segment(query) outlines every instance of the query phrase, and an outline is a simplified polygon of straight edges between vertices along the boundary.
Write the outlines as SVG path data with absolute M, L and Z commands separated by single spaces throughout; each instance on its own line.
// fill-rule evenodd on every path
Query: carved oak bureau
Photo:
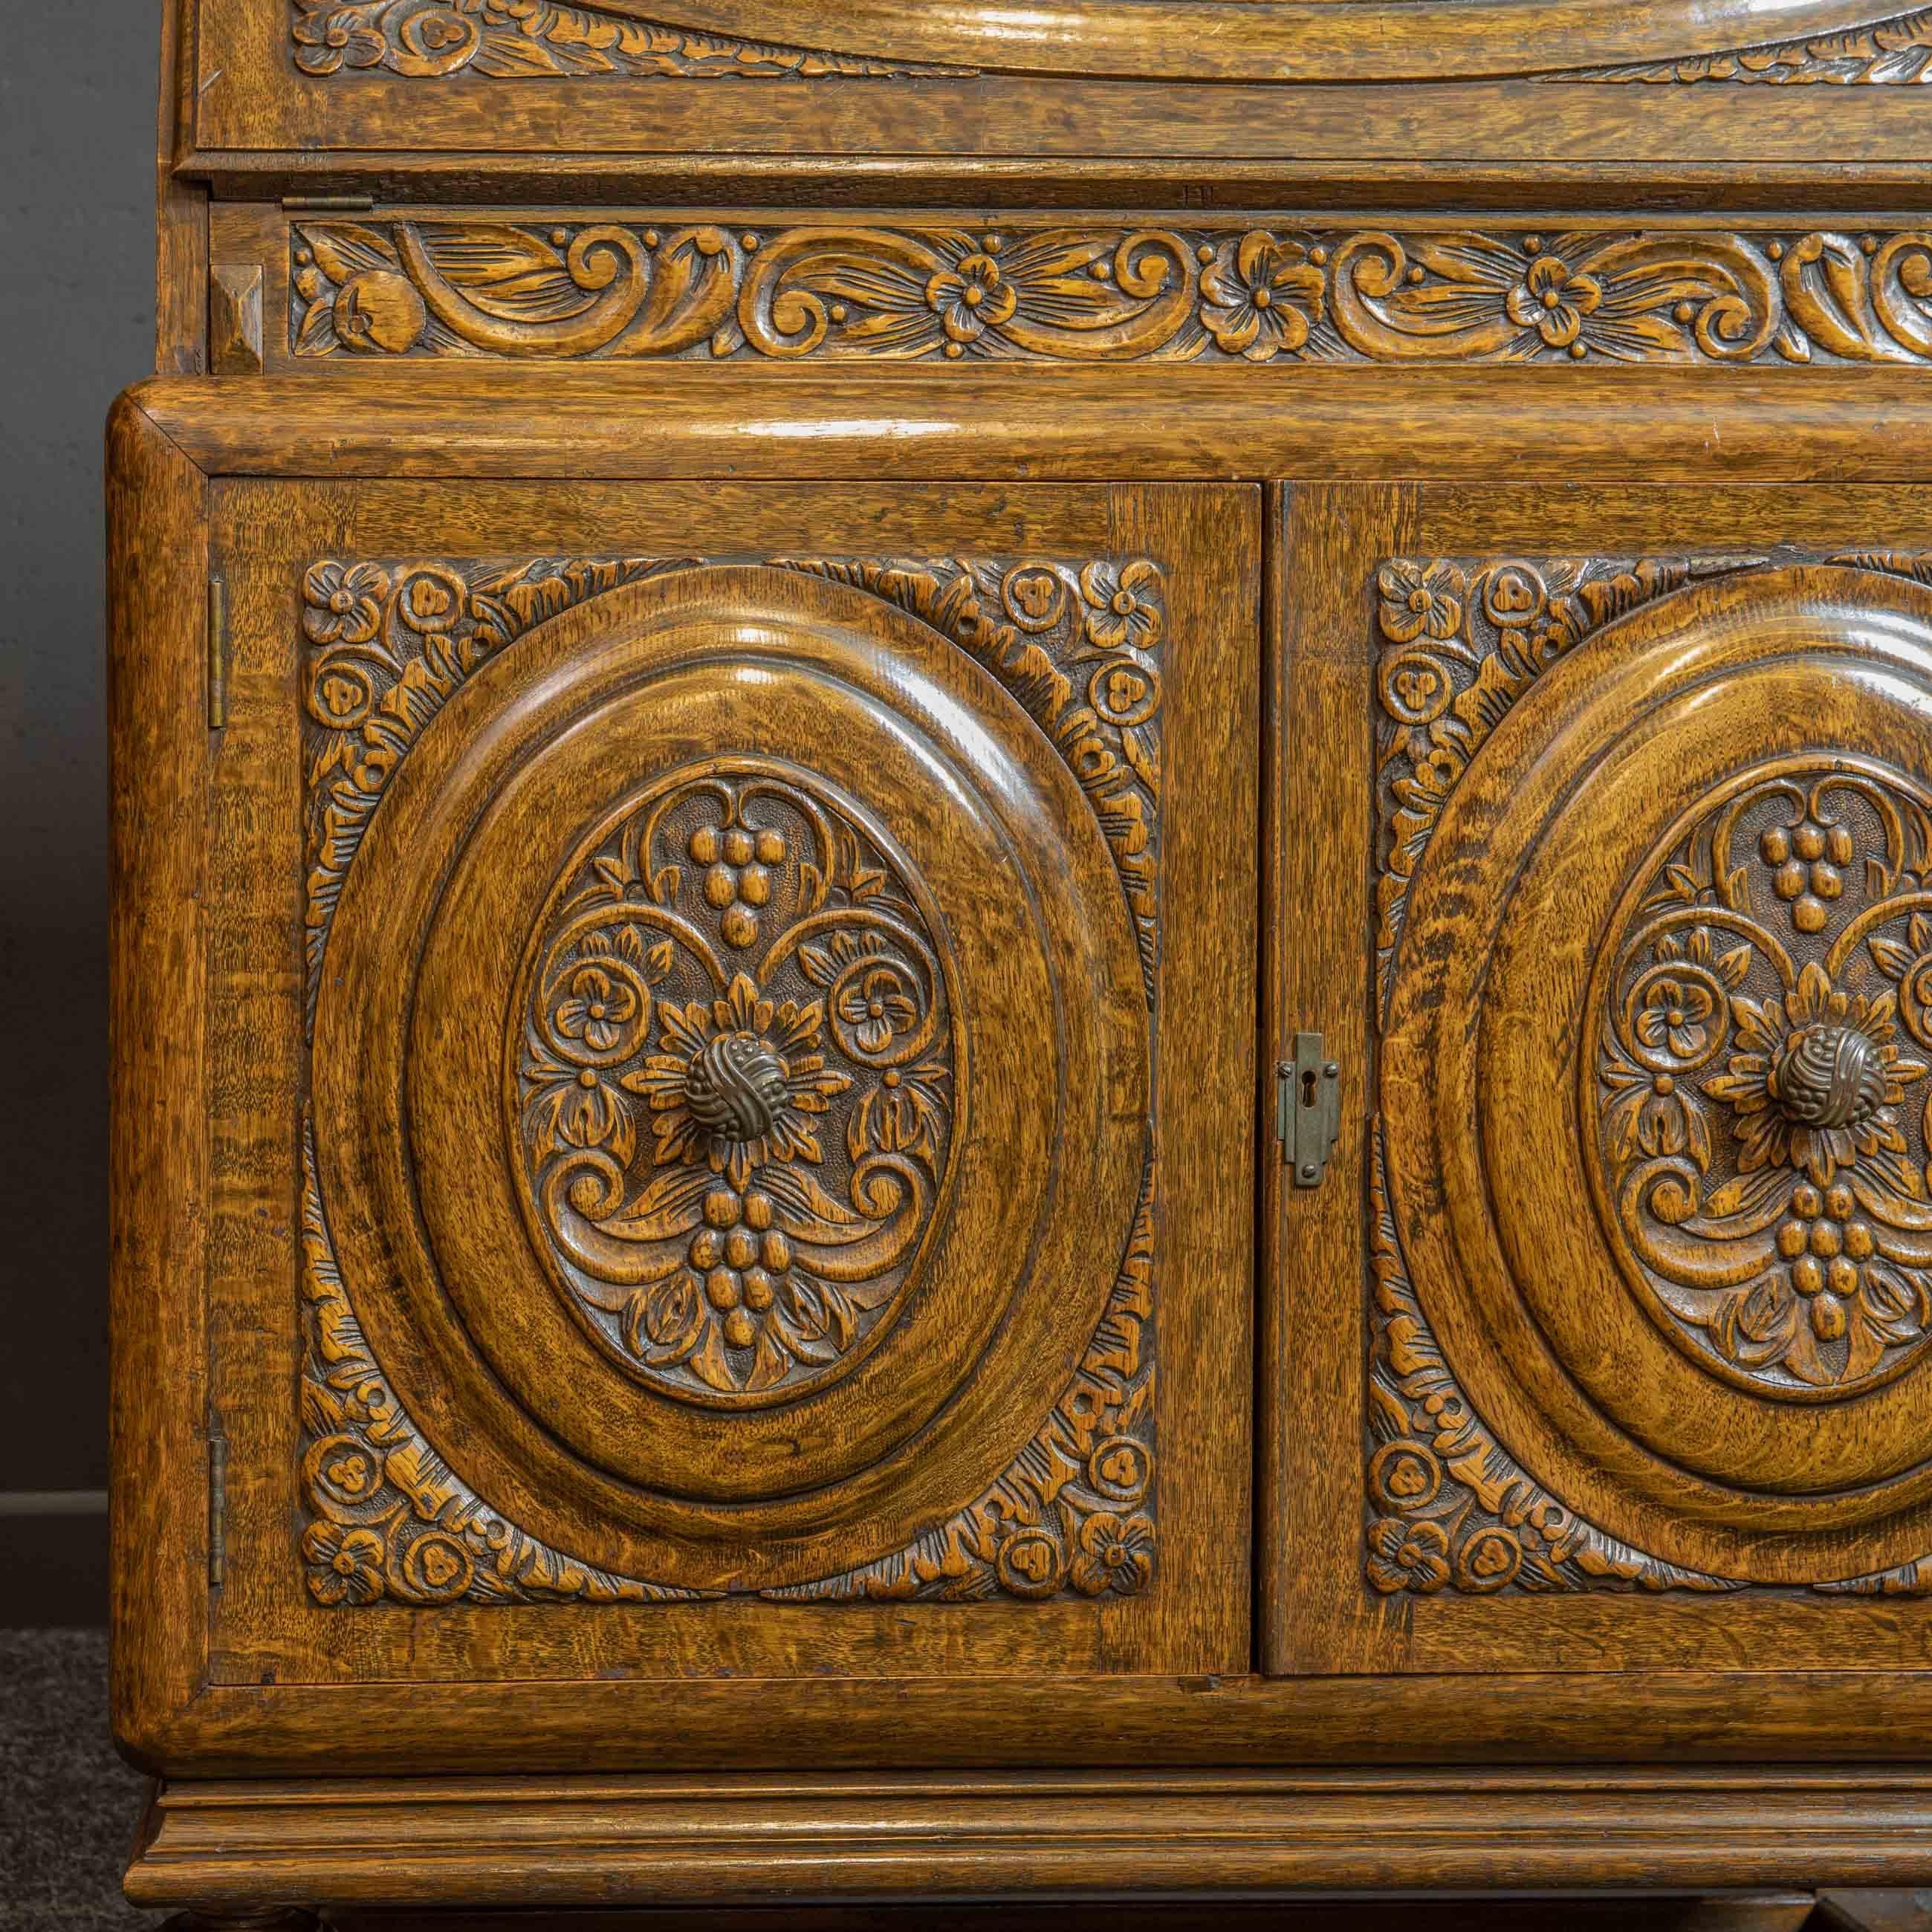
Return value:
M 231 1921 L 338 1908 L 1886 1883 L 1932 1858 L 1932 24 L 1852 0 L 1075 0 L 1021 10 L 970 0 L 178 0 L 164 22 L 158 370 L 109 425 L 115 940 L 116 1725 L 157 1785 L 127 1881 L 133 1898 Z

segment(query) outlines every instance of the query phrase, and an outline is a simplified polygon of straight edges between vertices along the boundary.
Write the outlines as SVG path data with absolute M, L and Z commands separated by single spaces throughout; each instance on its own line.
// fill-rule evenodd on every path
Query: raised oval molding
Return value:
M 1660 0 L 1630 8 L 1586 0 L 1415 0 L 1396 7 L 1340 0 L 1071 0 L 1022 10 L 977 0 L 924 10 L 873 0 L 674 0 L 675 21 L 622 0 L 554 5 L 548 0 L 292 0 L 296 64 L 311 75 L 378 71 L 406 78 L 584 76 L 853 78 L 992 71 L 1135 80 L 1382 81 L 1528 76 L 1600 81 L 1914 83 L 1932 79 L 1932 12 L 1892 13 L 1848 0 Z

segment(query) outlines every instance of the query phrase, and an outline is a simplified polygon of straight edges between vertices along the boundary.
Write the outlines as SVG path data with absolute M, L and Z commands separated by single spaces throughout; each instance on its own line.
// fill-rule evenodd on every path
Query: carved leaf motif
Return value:
M 1153 1382 L 1151 1172 L 1115 1293 L 1060 1407 L 1020 1462 L 975 1508 L 865 1574 L 782 1593 L 818 1598 L 1006 1594 L 1033 1600 L 1060 1589 L 1144 1588 L 1152 1572 Z M 548 560 L 530 563 L 318 566 L 310 594 L 326 609 L 356 570 L 369 571 L 376 601 L 357 634 L 380 637 L 364 682 L 345 681 L 340 702 L 310 701 L 308 921 L 312 988 L 343 880 L 398 764 L 463 679 L 533 626 L 582 600 L 698 559 Z M 1090 676 L 1074 566 L 1025 560 L 923 563 L 829 560 L 791 566 L 841 579 L 914 610 L 987 666 L 1060 744 L 1070 764 L 1112 759 L 1112 790 L 1088 787 L 1114 852 L 1152 992 L 1156 952 L 1160 712 L 1158 677 L 1130 645 L 1114 655 L 1147 673 L 1134 725 L 1114 726 L 1076 699 Z M 820 1184 L 808 1162 L 772 1170 L 775 1221 L 806 1223 L 829 1264 L 856 1251 L 861 1266 L 833 1280 L 825 1268 L 795 1268 L 777 1319 L 753 1351 L 751 1378 L 772 1387 L 798 1363 L 835 1360 L 890 1295 L 868 1254 L 868 1217 L 917 1220 L 906 1163 L 930 1165 L 947 1115 L 944 1060 L 922 1054 L 889 1103 L 877 1088 L 860 1096 L 870 1114 L 860 1141 L 872 1166 L 850 1205 Z M 612 1323 L 635 1355 L 680 1364 L 721 1393 L 734 1380 L 694 1276 L 682 1268 L 614 1296 Z M 524 1600 L 520 1592 L 581 1594 L 602 1601 L 627 1589 L 488 1517 L 496 1558 L 473 1571 L 472 1601 Z M 838 890 L 868 905 L 890 898 L 891 878 L 854 838 L 798 873 L 813 904 Z M 675 963 L 676 946 L 628 914 L 586 958 L 632 969 L 653 995 Z M 632 854 L 610 851 L 589 874 L 606 893 L 641 882 L 653 904 L 674 902 L 702 867 L 640 868 Z M 629 1159 L 594 1130 L 566 1139 L 564 1123 L 602 1120 L 595 1101 L 588 1115 L 558 1106 L 551 1133 L 532 1138 L 539 1162 L 577 1152 Z M 800 974 L 830 1012 L 831 986 L 866 950 L 834 943 L 800 949 Z M 1114 1568 L 1080 1542 L 1088 1512 L 1124 1504 L 1136 1508 Z M 311 679 L 316 692 L 364 647 L 326 627 L 310 639 Z M 374 1387 L 366 1355 L 323 1334 L 316 1348 L 347 1386 Z M 670 1186 L 640 1197 L 652 1238 L 690 1213 Z M 1159 572 L 1130 560 L 1114 568 L 1156 611 L 1165 608 Z M 421 1495 L 452 1479 L 424 1445 L 405 1466 Z M 540 1086 L 573 1070 L 569 1060 L 546 1052 L 531 1059 Z M 302 1398 L 311 1432 L 326 1420 L 319 1378 Z M 586 1168 L 585 1204 L 594 1209 L 608 1189 Z M 668 1167 L 710 1192 L 709 1166 Z M 824 1099 L 827 1074 L 806 1068 L 808 1098 Z M 440 1549 L 418 1560 L 444 1574 Z
M 1245 371 L 1320 360 L 1378 363 L 1522 362 L 1610 366 L 1932 361 L 1932 236 L 1924 230 L 1658 230 L 1610 225 L 1545 233 L 1520 230 L 1136 228 L 1019 219 L 999 226 L 592 221 L 573 213 L 521 224 L 479 216 L 298 225 L 291 231 L 291 343 L 301 358 L 354 355 L 878 360 L 1185 361 Z

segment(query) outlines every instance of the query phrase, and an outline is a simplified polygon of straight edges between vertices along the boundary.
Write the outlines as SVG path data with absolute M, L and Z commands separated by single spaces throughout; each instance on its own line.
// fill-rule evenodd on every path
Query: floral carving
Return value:
M 1108 1306 L 1072 1380 L 1046 1424 L 1007 1472 L 974 1504 L 901 1552 L 821 1582 L 770 1590 L 770 1597 L 789 1600 L 981 1600 L 1000 1595 L 1037 1600 L 1067 1591 L 1088 1596 L 1135 1594 L 1150 1586 L 1155 1574 L 1154 1168 L 1150 1160 L 1132 1232 Z
M 686 559 L 616 558 L 544 561 L 496 568 L 429 560 L 393 563 L 320 562 L 306 572 L 302 590 L 308 727 L 307 924 L 310 1015 L 328 929 L 342 885 L 373 814 L 396 769 L 430 719 L 480 664 L 533 626 L 584 598 L 675 567 Z
M 954 1000 L 946 955 L 902 863 L 819 782 L 740 758 L 717 758 L 661 779 L 598 831 L 567 866 L 546 908 L 525 993 L 515 1133 L 525 1150 L 526 1214 L 574 1313 L 623 1368 L 670 1395 L 713 1404 L 791 1396 L 850 1367 L 887 1328 L 908 1284 L 944 1183 L 952 1128 Z
M 1767 84 L 1907 85 L 1932 83 L 1932 10 L 1920 10 L 1852 29 L 1676 60 L 1580 70 L 1543 77 L 1552 80 L 1622 82 L 1680 83 L 1703 82 Z
M 1600 964 L 1585 1118 L 1594 1120 L 1604 1222 L 1624 1272 L 1655 1318 L 1693 1359 L 1760 1393 L 1795 1400 L 1844 1396 L 1897 1373 L 1922 1350 L 1932 1327 L 1932 1204 L 1923 1091 L 1932 1039 L 1919 999 L 1931 940 L 1932 796 L 1906 775 L 1847 754 L 1818 753 L 1777 759 L 1730 782 L 1641 866 Z
M 1150 1002 L 1157 959 L 1162 646 L 1167 632 L 1166 586 L 1158 566 L 1132 559 L 806 560 L 781 565 L 860 587 L 916 615 L 984 664 L 1041 726 L 1081 784 L 1108 841 L 1138 937 Z M 337 898 L 372 814 L 421 730 L 475 668 L 536 624 L 586 598 L 700 559 L 323 560 L 303 581 L 310 1000 Z M 1046 1598 L 1062 1592 L 1122 1594 L 1149 1586 L 1154 1573 L 1154 1177 L 1152 1166 L 1109 1304 L 1060 1401 L 1026 1450 L 977 1502 L 902 1552 L 846 1575 L 768 1593 L 782 1599 Z M 918 1023 L 918 1002 L 897 961 L 861 934 L 831 934 L 814 1033 L 772 1046 L 784 1060 L 785 1088 L 719 1077 L 692 1102 L 688 1076 L 704 1046 L 683 1053 L 682 1097 L 657 1108 L 648 1066 L 634 1089 L 604 1077 L 614 1058 L 678 1059 L 662 1048 L 668 1001 L 656 946 L 625 939 L 620 924 L 607 947 L 590 935 L 555 976 L 547 1022 L 584 1064 L 553 1056 L 574 1078 L 533 1072 L 520 1093 L 537 1160 L 592 1147 L 652 1162 L 660 1144 L 678 1149 L 661 1170 L 743 1202 L 728 1227 L 698 1217 L 682 1255 L 694 1280 L 689 1243 L 712 1233 L 730 1281 L 747 1314 L 758 1270 L 777 1281 L 764 1249 L 763 1208 L 731 1178 L 739 1137 L 706 1125 L 739 1103 L 789 1108 L 823 1157 L 836 1147 L 811 1107 L 793 1107 L 794 1082 L 824 1077 L 802 1064 L 842 1034 L 860 1058 L 889 1059 Z M 305 1445 L 332 1438 L 324 1488 L 304 1478 L 313 1523 L 398 1539 L 376 1568 L 366 1543 L 320 1528 L 304 1551 L 317 1595 L 327 1601 L 448 1600 L 455 1578 L 464 1601 L 666 1600 L 691 1594 L 591 1572 L 525 1535 L 452 1480 L 397 1405 L 362 1341 L 330 1250 L 310 1156 L 305 1181 L 306 1298 L 315 1315 L 304 1382 Z M 691 825 L 680 858 L 718 926 L 718 952 L 742 962 L 781 916 L 771 868 L 789 864 L 758 826 Z M 937 1168 L 948 1090 L 914 1071 L 838 1093 L 848 1135 Z M 769 1022 L 750 968 L 703 1000 L 672 999 L 691 1042 L 802 1029 L 812 999 L 772 998 Z M 474 1569 L 438 1541 L 408 1562 L 405 1546 L 430 1520 L 459 1528 Z M 386 1510 L 359 1519 L 327 1499 L 378 1480 Z M 802 1141 L 787 1140 L 796 1166 L 812 1170 Z M 674 1122 L 662 1138 L 639 1125 L 664 1116 Z
M 1887 1377 L 1924 1348 L 1932 1258 L 1925 1074 L 1932 1057 L 1932 903 L 1923 886 L 1932 845 L 1932 797 L 1914 777 L 1823 752 L 1744 776 L 1640 868 L 1584 1058 L 1585 1105 L 1603 1163 L 1654 1209 L 1645 1234 L 1668 1264 L 1702 1244 L 1736 1258 L 1737 1280 L 1707 1287 L 1645 1271 L 1645 1292 L 1693 1358 L 1773 1396 L 1824 1400 Z M 1699 578 L 1751 568 L 1764 559 L 1393 560 L 1378 572 L 1379 956 L 1384 999 L 1399 952 L 1408 886 L 1448 796 L 1496 725 L 1540 673 L 1604 622 Z M 1364 1574 L 1376 1591 L 1744 1587 L 1660 1563 L 1582 1523 L 1516 1466 L 1468 1406 L 1410 1285 L 1388 1200 L 1379 1128 L 1370 1159 L 1372 1311 Z M 1932 1593 L 1932 1556 L 1874 1575 L 1810 1586 L 1824 1594 Z M 1932 554 L 1874 550 L 1829 556 L 1831 564 L 1932 583 Z M 1447 637 L 1431 637 L 1424 620 L 1441 597 L 1462 605 Z
M 312 1142 L 305 1127 L 303 1150 L 301 1485 L 307 1522 L 300 1541 L 310 1594 L 322 1605 L 500 1604 L 572 1600 L 638 1603 L 689 1600 L 699 1593 L 620 1577 L 585 1565 L 526 1534 L 491 1509 L 455 1477 L 416 1427 L 376 1364 L 354 1316 L 334 1257 L 320 1196 Z
M 1536 560 L 1389 559 L 1376 575 L 1376 624 L 1384 644 L 1378 663 L 1379 840 L 1378 962 L 1385 1000 L 1401 936 L 1410 881 L 1448 796 L 1501 719 L 1538 675 L 1606 622 L 1696 578 L 1746 567 L 1754 559 L 1716 558 Z
M 1298 242 L 1279 242 L 1264 231 L 1252 231 L 1238 240 L 1222 242 L 1202 275 L 1201 320 L 1220 350 L 1254 362 L 1267 362 L 1281 352 L 1296 352 L 1308 344 L 1312 325 L 1322 319 L 1326 285 L 1322 267 L 1310 260 L 1308 248 Z
M 788 560 L 787 566 L 857 586 L 899 605 L 952 639 L 1000 680 L 1054 743 L 1088 797 L 1107 841 L 1135 927 L 1150 1005 L 1157 958 L 1156 891 L 1161 788 L 1160 656 L 1166 627 L 1165 584 L 1160 567 L 1148 560 L 1097 560 L 1076 572 L 1060 563 L 1024 560 L 903 562 L 859 560 Z
M 1370 1588 L 1382 1594 L 1538 1593 L 1598 1589 L 1722 1591 L 1739 1586 L 1649 1557 L 1591 1526 L 1555 1499 L 1515 1462 L 1470 1406 L 1426 1321 L 1409 1279 L 1387 1191 L 1385 1159 L 1378 1123 L 1372 1136 L 1370 1165 L 1370 1254 L 1373 1280 L 1364 1532 L 1364 1576 Z
M 422 220 L 303 221 L 290 230 L 290 350 L 298 362 L 348 355 L 577 357 L 1204 362 L 1236 368 L 1300 362 L 1545 362 L 1606 364 L 1922 362 L 1932 358 L 1932 232 L 1905 230 L 1434 230 L 1135 229 L 1016 221 L 997 229 L 587 220 L 578 214 L 508 222 L 478 214 Z
M 568 5 L 555 0 L 292 0 L 295 64 L 303 73 L 320 78 L 373 70 L 415 80 L 465 74 L 499 79 L 551 76 L 773 78 L 962 74 L 967 70 L 908 66 L 710 34 L 646 20 L 584 0 Z

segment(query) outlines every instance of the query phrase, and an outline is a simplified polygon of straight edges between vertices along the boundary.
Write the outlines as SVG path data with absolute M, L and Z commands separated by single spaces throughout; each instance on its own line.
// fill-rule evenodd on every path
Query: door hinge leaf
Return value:
M 206 688 L 208 724 L 212 730 L 224 730 L 227 721 L 230 628 L 226 580 L 212 576 L 208 584 Z
M 225 1580 L 225 1558 L 226 1480 L 228 1448 L 226 1436 L 220 1432 L 218 1420 L 212 1419 L 207 1443 L 208 1457 L 208 1586 L 212 1590 L 222 1588 Z

